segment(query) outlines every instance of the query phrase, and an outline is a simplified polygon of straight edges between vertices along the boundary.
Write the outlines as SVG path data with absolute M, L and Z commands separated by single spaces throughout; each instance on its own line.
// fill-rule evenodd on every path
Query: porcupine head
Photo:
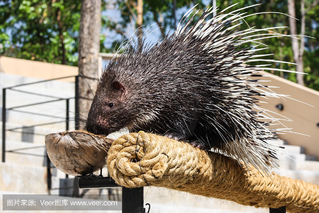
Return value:
M 152 45 L 145 43 L 138 47 L 128 44 L 125 51 L 121 56 L 112 59 L 102 74 L 87 120 L 87 130 L 92 133 L 106 135 L 125 127 L 132 131 L 144 131 L 159 134 L 182 141 L 190 143 L 195 147 L 207 150 L 213 149 L 232 157 L 249 166 L 253 166 L 263 172 L 269 173 L 271 168 L 276 165 L 276 148 L 269 144 L 268 140 L 275 138 L 274 130 L 266 128 L 268 123 L 260 121 L 264 119 L 275 120 L 268 115 L 261 113 L 262 109 L 258 108 L 258 99 L 263 96 L 272 97 L 279 97 L 276 93 L 269 91 L 266 86 L 251 78 L 260 76 L 259 72 L 268 68 L 261 68 L 257 65 L 250 65 L 250 61 L 256 60 L 263 61 L 258 55 L 258 44 L 254 46 L 253 41 L 263 38 L 260 32 L 264 31 L 251 28 L 236 32 L 236 25 L 243 19 L 244 15 L 240 10 L 226 13 L 227 8 L 211 19 L 213 9 L 209 8 L 195 23 L 194 16 L 189 14 L 195 10 L 193 9 L 184 16 L 173 34 Z

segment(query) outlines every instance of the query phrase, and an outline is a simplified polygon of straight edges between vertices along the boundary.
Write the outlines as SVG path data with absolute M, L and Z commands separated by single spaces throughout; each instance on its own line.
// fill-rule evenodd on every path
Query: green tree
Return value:
M 220 1 L 216 4 L 222 9 L 234 3 L 238 3 L 234 8 L 241 8 L 258 3 L 261 5 L 247 9 L 248 14 L 257 13 L 258 15 L 247 17 L 246 20 L 249 25 L 258 28 L 265 28 L 274 26 L 278 27 L 281 26 L 285 26 L 288 28 L 278 29 L 275 31 L 284 35 L 281 37 L 268 39 L 263 41 L 268 47 L 267 53 L 273 53 L 276 60 L 295 62 L 291 38 L 284 36 L 286 35 L 290 35 L 290 30 L 289 17 L 284 14 L 288 14 L 288 0 L 284 1 L 276 0 L 263 1 L 259 0 L 260 1 L 240 0 L 242 1 Z M 303 78 L 306 86 L 314 89 L 319 90 L 319 50 L 319 20 L 318 15 L 319 11 L 318 0 L 303 0 L 305 14 L 304 18 L 305 22 L 304 42 L 303 59 L 303 68 L 306 74 Z M 302 16 L 301 7 L 302 1 L 295 1 L 295 14 L 297 19 L 296 23 L 297 35 L 302 34 Z M 277 75 L 281 76 L 294 82 L 297 82 L 296 74 L 292 73 L 276 72 L 271 72 Z M 277 63 L 273 65 L 276 68 L 291 70 L 296 70 L 296 65 Z M 301 43 L 302 36 L 300 36 L 298 42 Z
M 305 8 L 306 12 L 305 21 L 305 35 L 310 37 L 305 37 L 305 50 L 303 59 L 304 61 L 304 72 L 308 74 L 304 76 L 305 86 L 315 89 L 319 91 L 319 15 L 318 17 L 319 11 L 319 4 L 318 6 L 319 1 L 309 1 L 305 1 Z M 314 3 L 318 3 L 315 6 L 311 7 Z
M 2 50 L 2 54 L 19 58 L 62 64 L 77 64 L 77 57 L 75 53 L 77 52 L 77 43 L 76 41 L 79 28 L 80 10 L 80 4 L 77 4 L 77 1 L 41 0 L 34 1 L 20 0 L 7 0 L 2 3 L 0 7 L 0 13 L 5 15 L 0 17 L 0 23 L 4 23 L 0 27 L 0 42 L 5 44 Z
M 0 2 L 0 42 L 4 48 L 0 49 L 0 54 L 6 56 L 47 62 L 60 64 L 77 65 L 78 61 L 78 38 L 80 23 L 80 15 L 81 3 L 76 0 L 4 0 Z M 101 45 L 104 40 L 102 35 L 101 40 Z M 104 7 L 106 2 L 103 2 Z

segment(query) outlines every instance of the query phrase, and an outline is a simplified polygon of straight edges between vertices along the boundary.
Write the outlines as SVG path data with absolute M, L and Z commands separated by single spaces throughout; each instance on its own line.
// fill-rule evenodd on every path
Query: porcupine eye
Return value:
M 108 104 L 111 109 L 114 105 L 113 103 L 112 103 L 110 103 Z

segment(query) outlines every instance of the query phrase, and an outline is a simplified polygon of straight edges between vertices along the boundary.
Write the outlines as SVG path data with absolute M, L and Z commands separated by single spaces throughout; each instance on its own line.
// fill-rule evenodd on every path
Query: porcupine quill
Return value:
M 278 167 L 276 154 L 280 148 L 269 143 L 269 140 L 277 138 L 276 133 L 285 129 L 268 129 L 266 127 L 279 121 L 257 105 L 262 97 L 273 97 L 280 98 L 285 96 L 274 92 L 253 77 L 262 77 L 260 71 L 269 70 L 290 71 L 271 68 L 264 64 L 252 65 L 251 62 L 279 62 L 261 58 L 266 55 L 258 55 L 258 51 L 265 49 L 263 44 L 258 42 L 264 38 L 286 36 L 274 32 L 270 34 L 266 32 L 281 28 L 277 27 L 262 29 L 249 28 L 244 30 L 237 30 L 238 26 L 242 24 L 247 13 L 241 12 L 248 7 L 225 13 L 232 5 L 212 18 L 208 19 L 215 9 L 210 8 L 206 10 L 195 24 L 192 23 L 196 14 L 190 15 L 194 11 L 194 7 L 182 18 L 175 32 L 153 45 L 144 42 L 139 48 L 128 43 L 124 52 L 120 57 L 113 58 L 104 71 L 100 80 L 87 120 L 87 130 L 95 134 L 106 135 L 125 127 L 134 132 L 142 130 L 147 132 L 151 132 L 189 143 L 198 148 L 217 151 L 234 158 L 248 166 L 253 166 L 263 173 L 270 174 L 273 167 Z

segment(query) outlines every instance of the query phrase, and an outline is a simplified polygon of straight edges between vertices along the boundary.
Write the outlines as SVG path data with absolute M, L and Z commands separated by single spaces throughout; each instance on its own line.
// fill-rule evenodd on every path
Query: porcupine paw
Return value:
M 185 136 L 184 136 L 181 134 L 177 132 L 168 132 L 164 134 L 164 136 L 174 140 L 180 141 L 181 140 L 185 140 Z
M 187 142 L 189 143 L 194 147 L 204 150 L 210 150 L 210 147 L 209 147 L 203 143 L 197 140 L 195 140 Z

